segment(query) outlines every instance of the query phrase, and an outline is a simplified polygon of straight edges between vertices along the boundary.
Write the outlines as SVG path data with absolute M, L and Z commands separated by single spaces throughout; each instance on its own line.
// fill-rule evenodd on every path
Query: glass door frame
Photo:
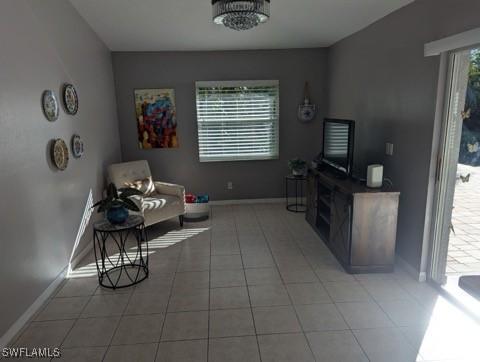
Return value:
M 448 67 L 443 100 L 443 111 L 438 152 L 436 162 L 435 187 L 431 231 L 431 251 L 427 278 L 440 286 L 446 282 L 446 270 L 453 203 L 455 188 L 457 167 L 459 154 L 463 120 L 462 113 L 464 109 L 468 79 L 468 69 L 470 62 L 470 51 L 476 47 L 454 51 L 446 54 L 448 61 Z

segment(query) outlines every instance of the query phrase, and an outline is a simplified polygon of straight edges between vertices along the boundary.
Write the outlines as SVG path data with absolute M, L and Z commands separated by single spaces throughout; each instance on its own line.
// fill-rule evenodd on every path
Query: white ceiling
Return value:
M 254 29 L 242 32 L 237 32 L 212 23 L 211 0 L 69 0 L 112 51 L 224 50 L 243 49 L 270 49 L 316 47 L 328 46 L 345 37 L 365 27 L 388 14 L 415 0 L 271 0 L 271 18 L 269 22 Z

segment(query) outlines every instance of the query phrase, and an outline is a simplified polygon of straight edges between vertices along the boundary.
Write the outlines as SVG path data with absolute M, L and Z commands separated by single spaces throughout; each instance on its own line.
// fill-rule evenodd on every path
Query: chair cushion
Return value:
M 179 205 L 181 201 L 178 197 L 171 195 L 161 194 L 155 193 L 150 196 L 143 198 L 142 207 L 143 211 L 152 211 L 157 210 L 173 205 Z
M 152 177 L 147 177 L 147 178 L 139 180 L 125 182 L 124 185 L 126 187 L 134 188 L 138 190 L 144 194 L 144 196 L 151 196 L 155 191 L 155 186 Z

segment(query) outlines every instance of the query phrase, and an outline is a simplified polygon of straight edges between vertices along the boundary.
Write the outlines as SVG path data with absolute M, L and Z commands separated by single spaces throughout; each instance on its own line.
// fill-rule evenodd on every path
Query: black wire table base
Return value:
M 148 263 L 148 245 L 146 232 L 143 218 L 139 216 L 130 216 L 125 224 L 119 225 L 113 225 L 105 221 L 101 221 L 94 224 L 94 250 L 99 281 L 99 284 L 105 288 L 116 289 L 128 287 L 139 283 L 147 278 L 149 274 Z
M 305 213 L 306 211 L 306 205 L 304 204 L 288 204 L 286 207 L 287 210 L 291 212 L 300 213 Z
M 290 175 L 285 177 L 285 188 L 286 210 L 297 213 L 302 213 L 306 212 L 306 204 L 302 203 L 303 197 L 303 184 L 306 180 L 306 176 L 296 176 Z M 293 182 L 295 194 L 294 198 L 295 202 L 293 203 L 289 202 L 292 197 L 290 197 L 289 188 L 289 182 Z

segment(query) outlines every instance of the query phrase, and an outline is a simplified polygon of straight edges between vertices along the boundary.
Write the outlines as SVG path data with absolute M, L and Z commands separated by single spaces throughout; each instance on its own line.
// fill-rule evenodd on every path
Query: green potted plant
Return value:
M 294 176 L 301 176 L 305 175 L 306 171 L 306 161 L 298 158 L 293 159 L 289 160 L 288 164 Z
M 98 207 L 97 212 L 105 212 L 108 221 L 113 224 L 123 224 L 127 219 L 129 214 L 128 210 L 136 211 L 137 212 L 141 210 L 138 207 L 130 198 L 131 196 L 144 194 L 140 191 L 133 188 L 124 188 L 117 190 L 116 186 L 112 183 L 110 183 L 107 188 L 106 197 L 93 205 L 92 208 Z

